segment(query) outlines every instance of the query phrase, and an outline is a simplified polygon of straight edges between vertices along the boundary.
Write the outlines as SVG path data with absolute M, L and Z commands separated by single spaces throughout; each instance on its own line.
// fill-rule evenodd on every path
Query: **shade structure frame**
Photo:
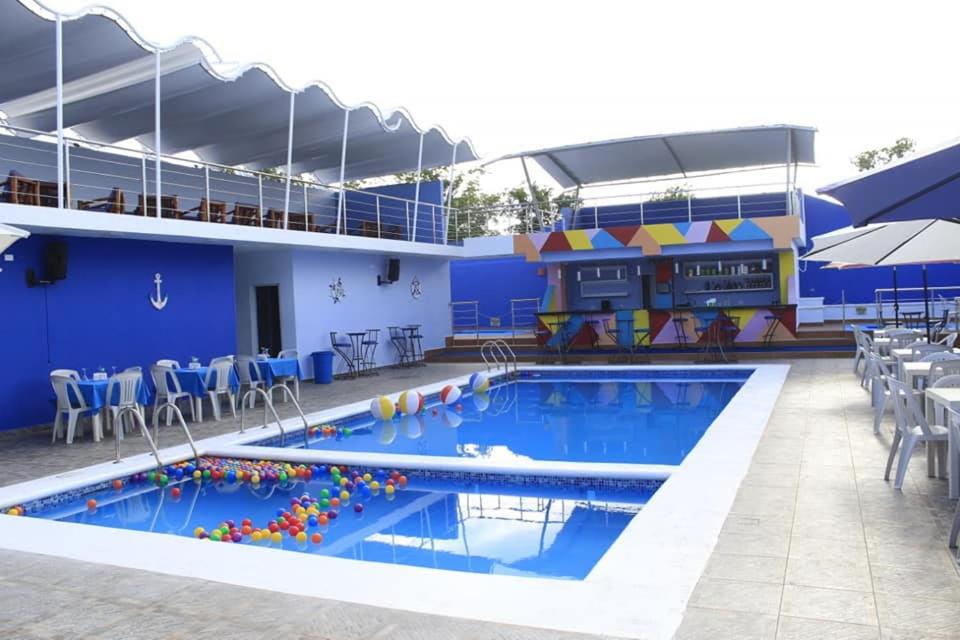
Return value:
M 421 135 L 425 136 L 424 169 L 448 164 L 453 145 L 466 143 L 457 156 L 463 162 L 480 159 L 468 138 L 455 139 L 439 126 L 421 127 L 404 107 L 384 110 L 369 102 L 346 105 L 325 82 L 314 81 L 297 88 L 288 84 L 267 63 L 227 64 L 203 38 L 186 37 L 169 44 L 156 44 L 141 36 L 122 15 L 105 7 L 92 7 L 73 14 L 58 12 L 32 0 L 0 0 L 0 17 L 14 21 L 26 39 L 43 44 L 14 63 L 0 42 L 0 71 L 15 70 L 19 75 L 5 87 L 0 79 L 0 108 L 10 126 L 50 132 L 58 129 L 54 111 L 62 104 L 65 127 L 89 140 L 109 144 L 134 139 L 151 149 L 155 127 L 152 116 L 146 117 L 146 85 L 154 85 L 153 62 L 144 60 L 162 52 L 163 112 L 163 155 L 193 152 L 202 160 L 226 166 L 259 169 L 284 165 L 287 153 L 286 139 L 266 148 L 260 141 L 262 134 L 279 129 L 286 133 L 286 118 L 255 117 L 259 108 L 287 100 L 286 93 L 298 93 L 297 131 L 313 135 L 298 136 L 291 152 L 295 173 L 312 173 L 320 182 L 331 183 L 339 178 L 339 123 L 345 110 L 351 110 L 357 125 L 351 133 L 351 161 L 345 169 L 346 181 L 415 169 L 416 156 L 407 152 Z M 54 23 L 62 19 L 65 31 L 64 101 L 51 96 L 54 74 Z M 5 45 L 22 52 L 22 42 L 17 38 Z M 201 114 L 201 121 L 191 128 L 189 114 Z M 335 126 L 324 120 L 325 116 L 338 122 Z

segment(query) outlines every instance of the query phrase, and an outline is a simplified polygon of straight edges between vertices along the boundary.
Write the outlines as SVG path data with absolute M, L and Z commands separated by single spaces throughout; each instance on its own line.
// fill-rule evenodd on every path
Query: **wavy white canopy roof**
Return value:
M 147 43 L 118 13 L 100 7 L 63 17 L 64 124 L 91 140 L 110 143 L 133 138 L 153 148 L 155 51 L 161 51 L 161 149 L 166 155 L 191 150 L 207 161 L 253 168 L 275 167 L 286 164 L 290 92 L 295 91 L 293 163 L 294 173 L 311 172 L 324 182 L 339 180 L 344 113 L 350 110 L 345 178 L 358 179 L 416 169 L 420 134 L 424 131 L 423 168 L 450 164 L 455 143 L 457 163 L 479 159 L 469 140 L 453 141 L 440 127 L 421 129 L 403 109 L 383 115 L 374 104 L 345 105 L 321 82 L 297 89 L 285 85 L 269 66 L 260 64 L 227 68 L 208 44 L 199 38 L 186 38 L 168 48 Z M 0 108 L 10 125 L 50 132 L 56 130 L 55 39 L 55 13 L 30 0 L 0 0 Z
M 564 188 L 647 178 L 674 176 L 687 176 L 692 173 L 781 165 L 789 163 L 809 164 L 814 162 L 814 128 L 790 125 L 765 126 L 643 136 L 571 145 L 510 154 L 494 161 L 515 158 L 529 158 L 534 160 Z

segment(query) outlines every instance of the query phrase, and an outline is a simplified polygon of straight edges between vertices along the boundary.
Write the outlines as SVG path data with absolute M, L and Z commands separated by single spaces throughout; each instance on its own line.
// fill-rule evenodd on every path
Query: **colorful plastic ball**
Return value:
M 284 472 L 280 472 L 278 476 L 279 481 L 282 483 L 287 481 L 288 479 L 288 475 Z
M 364 507 L 362 503 L 356 503 L 354 506 L 354 511 L 357 513 L 362 513 L 364 509 Z
M 487 374 L 480 372 L 476 372 L 469 377 L 469 385 L 472 390 L 477 393 L 482 393 L 488 390 L 490 386 L 490 380 Z
M 307 542 L 308 537 L 306 533 L 301 531 L 296 535 L 296 539 L 298 543 L 303 544 Z
M 277 524 L 281 530 L 286 530 L 290 528 L 290 523 L 286 520 L 283 520 Z
M 462 394 L 462 393 L 459 387 L 452 385 L 447 385 L 440 391 L 440 400 L 445 405 L 450 405 L 458 402 Z
M 317 521 L 319 526 L 324 527 L 322 526 L 327 526 L 329 523 L 329 519 L 327 515 L 326 514 L 322 514 L 318 516 Z
M 268 526 L 268 528 L 271 533 L 278 532 L 279 530 L 279 524 L 276 522 L 270 522 Z
M 338 516 L 337 512 L 333 510 L 331 510 L 327 512 L 327 516 L 328 520 L 335 520 Z
M 405 415 L 415 415 L 423 411 L 424 401 L 423 395 L 416 391 L 404 391 L 400 396 L 399 401 L 400 411 Z
M 327 489 L 321 489 L 320 494 L 321 498 L 329 498 L 330 496 L 330 491 Z
M 123 489 L 123 484 L 122 480 L 118 479 L 115 479 L 112 484 L 113 488 L 118 491 Z
M 334 508 L 336 508 L 340 506 L 340 500 L 337 498 L 331 498 L 330 501 L 330 506 Z
M 395 414 L 395 406 L 387 396 L 378 396 L 371 401 L 370 410 L 375 419 L 383 421 L 392 419 Z
M 245 536 L 249 536 L 252 532 L 252 528 L 248 525 L 244 525 L 241 530 L 241 534 Z
M 322 534 L 318 533 L 313 533 L 310 539 L 313 544 L 321 544 L 323 540 L 323 538 Z
M 463 408 L 462 404 L 459 404 L 459 403 L 455 406 L 455 410 L 458 412 L 462 412 Z
M 12 507 L 6 511 L 7 515 L 15 516 L 19 516 L 22 515 L 22 511 L 17 507 Z
M 362 477 L 363 481 L 368 483 L 372 481 L 373 477 L 369 472 L 363 474 Z
M 86 504 L 88 509 L 93 510 L 95 510 L 97 506 L 97 502 L 96 500 L 92 498 L 88 500 Z
M 258 529 L 257 531 L 253 531 L 250 535 L 251 539 L 252 542 L 257 543 L 261 541 L 263 536 L 261 532 Z
M 175 487 L 171 489 L 171 496 L 175 499 L 177 499 L 181 497 L 181 490 L 179 487 Z
M 161 474 L 158 479 L 158 483 L 161 487 L 165 487 L 169 482 L 169 477 L 165 474 Z
M 282 534 L 279 532 L 273 532 L 270 539 L 274 543 L 282 543 Z
M 402 475 L 398 478 L 398 483 L 401 488 L 406 486 L 408 482 L 408 480 L 406 476 Z
M 242 541 L 242 535 L 238 532 L 236 532 L 231 534 L 231 540 L 236 543 L 238 543 Z
M 320 507 L 322 508 L 326 508 L 330 506 L 330 499 L 326 498 L 322 498 L 319 502 Z
M 343 478 L 341 477 L 339 482 L 337 483 L 342 487 L 348 484 L 349 482 L 350 481 L 346 478 Z
M 387 484 L 386 488 L 385 489 L 385 494 L 390 495 L 394 494 L 395 490 L 395 486 L 392 484 Z
M 204 471 L 203 469 L 202 475 L 203 479 L 210 479 L 212 474 L 210 470 L 209 469 L 205 469 Z
M 308 517 L 307 522 L 309 526 L 313 526 L 314 527 L 318 525 L 318 517 L 314 515 L 312 515 Z
M 220 541 L 222 537 L 222 535 L 220 531 L 219 530 L 215 530 L 210 533 L 210 539 L 214 541 Z
M 342 491 L 339 496 L 341 503 L 348 501 L 350 498 L 350 493 L 347 491 Z
M 244 526 L 252 526 L 252 521 L 250 518 L 246 518 L 241 521 L 241 525 Z
M 379 491 L 380 487 L 380 483 L 378 481 L 374 480 L 370 482 L 369 487 L 373 492 Z
M 197 527 L 194 531 L 194 536 L 199 539 L 204 532 L 205 534 L 205 530 L 201 527 Z
M 288 531 L 288 535 L 291 537 L 295 537 L 301 532 L 299 527 L 295 526 L 291 526 Z
M 203 472 L 199 470 L 195 470 L 192 475 L 193 479 L 196 481 L 202 480 L 203 476 Z

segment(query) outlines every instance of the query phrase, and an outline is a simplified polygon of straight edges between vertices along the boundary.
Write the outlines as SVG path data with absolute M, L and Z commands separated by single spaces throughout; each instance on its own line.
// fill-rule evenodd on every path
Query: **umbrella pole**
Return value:
M 924 314 L 925 320 L 927 341 L 929 343 L 931 339 L 929 317 L 929 293 L 928 288 L 927 265 L 922 265 L 922 278 L 924 297 Z
M 895 265 L 893 268 L 893 289 L 894 301 L 895 323 L 895 327 L 899 327 L 899 305 L 898 290 L 897 269 Z

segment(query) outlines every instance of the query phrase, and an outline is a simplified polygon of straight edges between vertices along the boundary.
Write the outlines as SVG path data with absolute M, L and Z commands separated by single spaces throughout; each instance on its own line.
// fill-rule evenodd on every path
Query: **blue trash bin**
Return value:
M 314 371 L 314 382 L 317 384 L 329 384 L 333 382 L 333 365 L 334 353 L 331 351 L 318 351 L 311 353 Z

